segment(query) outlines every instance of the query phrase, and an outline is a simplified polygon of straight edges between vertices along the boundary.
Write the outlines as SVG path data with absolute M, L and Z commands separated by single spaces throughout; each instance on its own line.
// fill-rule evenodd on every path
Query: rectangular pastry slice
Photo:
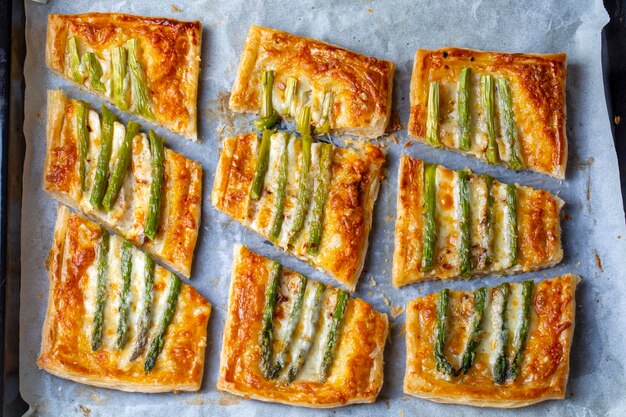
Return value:
M 109 233 L 103 228 L 60 205 L 54 232 L 54 239 L 47 263 L 50 286 L 47 311 L 43 329 L 41 353 L 37 361 L 39 367 L 57 376 L 89 385 L 136 392 L 198 391 L 201 385 L 203 373 L 208 321 L 211 310 L 210 304 L 191 287 L 183 283 L 176 275 L 157 265 L 152 258 L 123 239 Z
M 381 172 L 385 159 L 383 151 L 373 144 L 365 143 L 358 150 L 337 148 L 328 143 L 310 141 L 284 131 L 265 135 L 260 143 L 255 132 L 225 139 L 217 168 L 212 196 L 213 206 L 270 240 L 276 245 L 327 273 L 352 291 L 355 287 L 363 266 L 371 226 L 373 205 L 377 197 Z
M 321 41 L 267 28 L 252 25 L 249 30 L 230 100 L 230 109 L 239 112 L 256 113 L 263 109 L 263 88 L 261 82 L 264 71 L 271 70 L 273 78 L 265 88 L 272 89 L 274 111 L 284 118 L 294 120 L 299 113 L 302 106 L 307 104 L 311 106 L 313 123 L 319 131 L 373 138 L 383 135 L 390 120 L 393 78 L 395 67 L 394 63 L 358 54 Z
M 345 290 L 330 287 L 283 268 L 280 264 L 249 251 L 245 246 L 236 245 L 234 249 L 232 274 L 227 315 L 222 348 L 220 370 L 217 388 L 252 399 L 318 408 L 333 407 L 356 403 L 370 403 L 375 401 L 383 382 L 383 354 L 388 332 L 388 318 L 360 299 L 351 299 Z
M 144 247 L 151 255 L 187 277 L 190 273 L 200 220 L 201 208 L 202 172 L 200 164 L 165 148 L 161 139 L 151 131 L 149 137 L 139 131 L 141 125 L 131 121 L 125 126 L 103 105 L 101 116 L 84 102 L 68 99 L 61 90 L 48 91 L 47 145 L 43 184 L 45 190 L 62 203 L 80 211 L 110 228 L 135 244 Z
M 437 50 L 417 50 L 411 82 L 411 111 L 408 131 L 410 136 L 432 146 L 455 150 L 478 158 L 492 164 L 500 164 L 516 170 L 527 169 L 550 175 L 560 179 L 564 178 L 567 158 L 565 82 L 566 76 L 566 57 L 564 53 L 546 55 L 514 53 L 486 52 L 457 48 L 444 48 Z
M 564 203 L 561 199 L 544 190 L 537 190 L 523 185 L 502 183 L 486 175 L 477 175 L 468 170 L 454 171 L 439 165 L 432 165 L 403 154 L 400 161 L 393 266 L 393 285 L 397 287 L 416 282 L 489 274 L 510 274 L 548 268 L 560 262 L 563 256 L 561 242 L 560 211 Z
M 77 15 L 49 15 L 46 49 L 46 61 L 50 69 L 81 87 L 113 103 L 120 109 L 165 127 L 192 140 L 197 140 L 197 92 L 200 63 L 201 25 L 199 21 L 185 22 L 162 18 L 156 18 L 114 13 L 88 13 Z
M 472 292 L 451 291 L 447 289 L 409 302 L 406 309 L 406 327 L 407 349 L 404 393 L 438 402 L 488 407 L 509 408 L 520 407 L 551 399 L 564 399 L 568 377 L 571 346 L 575 322 L 575 290 L 580 278 L 574 275 L 565 275 L 535 283 L 531 280 L 516 284 L 503 283 L 493 288 L 480 288 Z

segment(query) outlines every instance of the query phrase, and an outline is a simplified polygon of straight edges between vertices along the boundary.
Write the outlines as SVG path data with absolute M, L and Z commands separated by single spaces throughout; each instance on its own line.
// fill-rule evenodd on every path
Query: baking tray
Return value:
M 0 217 L 0 408 L 3 416 L 20 416 L 27 412 L 29 406 L 20 398 L 18 374 L 18 333 L 20 266 L 20 236 L 22 177 L 25 144 L 22 131 L 24 87 L 23 78 L 23 66 L 25 54 L 24 29 L 24 3 L 19 0 L 0 0 Z M 610 16 L 610 21 L 602 31 L 602 52 L 605 92 L 619 163 L 623 200 L 626 195 L 626 95 L 620 93 L 626 90 L 626 40 L 625 4 L 620 0 L 605 0 L 604 4 Z

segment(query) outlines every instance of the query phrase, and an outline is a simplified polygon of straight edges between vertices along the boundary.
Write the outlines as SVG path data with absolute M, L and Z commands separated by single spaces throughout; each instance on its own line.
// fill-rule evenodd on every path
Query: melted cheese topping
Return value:
M 130 39 L 137 39 L 139 46 L 138 58 L 145 73 L 153 112 L 156 118 L 156 122 L 173 131 L 195 141 L 197 137 L 196 115 L 197 91 L 200 59 L 201 27 L 200 22 L 185 22 L 162 18 L 154 18 L 113 13 L 89 13 L 78 15 L 59 15 L 51 14 L 48 19 L 48 28 L 46 50 L 47 65 L 54 71 L 71 80 L 70 70 L 66 66 L 66 54 L 68 39 L 75 35 L 80 56 L 88 51 L 96 54 L 103 71 L 102 81 L 106 88 L 105 94 L 99 93 L 86 84 L 91 92 L 96 93 L 111 102 L 111 77 L 110 50 L 122 45 Z
M 153 256 L 184 275 L 189 277 L 200 221 L 202 178 L 202 169 L 199 163 L 190 160 L 166 148 L 164 159 L 165 171 L 160 220 L 155 240 L 147 242 L 143 230 L 147 217 L 152 174 L 150 149 L 148 140 L 142 132 L 132 139 L 131 162 L 117 199 L 111 211 L 96 210 L 91 206 L 90 199 L 101 142 L 101 124 L 99 114 L 90 109 L 88 121 L 90 142 L 86 163 L 86 192 L 82 192 L 80 185 L 78 147 L 74 101 L 68 99 L 61 90 L 49 91 L 48 103 L 49 109 L 47 137 L 47 153 L 44 178 L 44 189 L 66 205 L 79 209 L 139 246 L 145 247 Z M 125 135 L 125 126 L 118 122 L 114 123 L 112 154 L 110 161 L 110 172 L 116 164 L 119 150 Z
M 393 77 L 395 66 L 392 62 L 365 56 L 313 39 L 298 36 L 272 29 L 252 25 L 245 43 L 238 72 L 231 95 L 230 109 L 242 112 L 257 112 L 262 95 L 260 79 L 263 70 L 275 70 L 273 97 L 274 108 L 283 116 L 298 115 L 302 105 L 311 104 L 313 125 L 317 125 L 321 117 L 323 99 L 326 92 L 332 92 L 333 98 L 330 113 L 330 127 L 337 134 L 351 134 L 369 137 L 382 136 L 389 122 L 391 107 Z M 298 81 L 297 92 L 291 110 L 288 115 L 284 96 L 289 77 L 295 77 Z
M 71 214 L 67 208 L 60 206 L 55 231 L 55 238 L 49 255 L 50 293 L 43 333 L 41 354 L 37 362 L 38 366 L 58 376 L 87 384 L 130 391 L 157 392 L 180 390 L 199 390 L 202 378 L 207 325 L 211 306 L 190 286 L 182 285 L 173 319 L 166 333 L 164 346 L 154 369 L 146 374 L 143 368 L 149 344 L 141 357 L 131 363 L 130 358 L 135 345 L 138 317 L 143 308 L 145 255 L 133 246 L 128 328 L 126 343 L 121 351 L 116 348 L 122 285 L 121 266 L 121 251 L 123 240 L 111 234 L 106 281 L 105 306 L 102 347 L 94 352 L 91 347 L 91 337 L 96 304 L 97 272 L 97 250 L 101 237 L 100 227 L 77 214 Z M 161 267 L 155 266 L 153 318 L 149 341 L 151 341 L 163 313 L 171 279 L 170 272 Z
M 314 407 L 331 407 L 353 403 L 374 402 L 382 384 L 383 351 L 388 331 L 387 316 L 372 309 L 370 305 L 358 299 L 349 299 L 336 347 L 335 358 L 329 377 L 325 383 L 319 383 L 319 365 L 321 361 L 321 349 L 325 339 L 324 332 L 318 333 L 304 367 L 294 382 L 287 384 L 282 377 L 270 381 L 263 377 L 259 365 L 261 356 L 260 339 L 265 292 L 269 277 L 270 261 L 252 252 L 239 244 L 235 248 L 227 317 L 222 348 L 218 389 L 255 399 Z M 333 290 L 327 289 L 322 308 L 323 314 L 317 329 L 326 329 L 334 304 Z M 290 271 L 284 271 L 289 281 L 294 277 Z M 300 328 L 296 331 L 296 337 L 304 333 L 304 329 Z M 305 303 L 303 311 L 303 317 L 309 304 Z M 311 300 L 310 289 L 305 299 Z
M 411 83 L 411 113 L 408 130 L 412 137 L 424 142 L 426 131 L 427 109 L 429 84 L 434 81 L 440 82 L 440 141 L 444 147 L 458 151 L 458 132 L 457 85 L 460 71 L 467 66 L 472 69 L 470 90 L 471 146 L 468 154 L 486 160 L 487 134 L 485 118 L 480 91 L 480 75 L 492 75 L 496 79 L 504 76 L 508 81 L 515 118 L 520 153 L 526 168 L 560 178 L 564 177 L 567 158 L 567 141 L 565 127 L 565 93 L 566 59 L 565 54 L 542 55 L 534 54 L 513 54 L 486 52 L 455 48 L 443 48 L 435 51 L 417 50 Z M 500 92 L 496 91 L 495 111 L 496 139 L 502 160 L 506 166 L 510 156 L 504 142 L 503 115 L 497 98 Z
M 436 294 L 416 299 L 407 304 L 407 363 L 404 384 L 404 393 L 441 402 L 498 407 L 519 407 L 550 399 L 564 398 L 569 368 L 569 356 L 574 326 L 575 304 L 575 288 L 580 278 L 571 274 L 535 283 L 531 305 L 531 320 L 520 370 L 516 379 L 500 385 L 494 383 L 492 370 L 499 344 L 497 336 L 500 326 L 498 302 L 496 292 L 492 288 L 485 304 L 485 315 L 481 326 L 484 336 L 478 347 L 474 364 L 468 373 L 457 377 L 447 378 L 437 371 L 433 352 L 436 321 Z M 450 361 L 466 346 L 463 334 L 467 332 L 473 300 L 470 293 L 451 291 L 448 327 L 448 341 L 445 352 Z M 508 329 L 507 356 L 511 358 L 511 348 L 521 309 L 521 284 L 511 284 L 507 313 Z
M 562 200 L 546 191 L 534 189 L 516 184 L 516 209 L 514 214 L 506 203 L 506 184 L 493 180 L 491 189 L 492 203 L 492 223 L 487 222 L 487 184 L 483 177 L 470 173 L 469 187 L 470 205 L 471 266 L 473 275 L 496 273 L 505 274 L 535 270 L 553 266 L 562 259 L 560 220 L 560 210 L 563 204 Z M 425 272 L 421 270 L 424 219 L 423 206 L 423 162 L 403 154 L 400 162 L 393 274 L 393 283 L 395 287 L 426 280 L 457 278 L 460 274 L 458 247 L 460 205 L 458 187 L 458 173 L 441 166 L 437 166 L 436 183 L 436 246 L 433 271 Z M 517 225 L 517 263 L 513 263 L 511 250 L 513 237 L 506 225 L 515 218 Z

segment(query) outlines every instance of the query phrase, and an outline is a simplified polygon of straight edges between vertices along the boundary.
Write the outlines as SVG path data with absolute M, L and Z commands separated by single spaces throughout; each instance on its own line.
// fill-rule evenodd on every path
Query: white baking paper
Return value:
M 282 416 L 311 415 L 501 416 L 501 410 L 439 404 L 406 396 L 401 392 L 405 365 L 404 314 L 391 318 L 392 336 L 385 352 L 385 382 L 377 403 L 329 410 L 312 410 L 247 400 L 216 391 L 216 386 L 233 246 L 238 241 L 311 277 L 332 284 L 329 278 L 282 252 L 214 209 L 209 200 L 221 137 L 250 128 L 249 117 L 233 116 L 227 110 L 227 100 L 249 24 L 260 24 L 332 42 L 361 53 L 395 61 L 394 107 L 405 127 L 408 120 L 410 77 L 415 49 L 454 46 L 491 50 L 547 53 L 565 51 L 568 55 L 567 89 L 569 153 L 566 181 L 561 182 L 536 173 L 517 174 L 442 150 L 416 144 L 407 148 L 406 128 L 388 140 L 387 174 L 377 202 L 366 265 L 355 293 L 383 312 L 394 312 L 412 298 L 438 291 L 444 284 L 437 282 L 414 285 L 398 290 L 390 288 L 398 161 L 402 152 L 454 168 L 468 167 L 479 173 L 488 172 L 498 178 L 547 189 L 560 195 L 566 202 L 563 230 L 564 261 L 552 270 L 506 278 L 513 281 L 546 278 L 571 271 L 584 277 L 577 296 L 577 316 L 566 401 L 552 401 L 518 410 L 516 416 L 626 416 L 626 310 L 626 234 L 616 158 L 605 102 L 600 60 L 601 28 L 608 20 L 600 0 L 593 2 L 554 0 L 438 1 L 415 0 L 373 1 L 318 0 L 312 1 L 271 0 L 187 1 L 51 1 L 46 6 L 26 0 L 26 4 L 25 133 L 27 145 L 23 192 L 20 357 L 21 393 L 36 415 L 49 416 Z M 46 89 L 58 87 L 99 107 L 100 100 L 52 74 L 46 67 L 44 49 L 48 13 L 80 13 L 90 11 L 113 11 L 202 21 L 203 27 L 202 62 L 199 91 L 199 135 L 203 143 L 195 144 L 159 128 L 169 147 L 201 162 L 204 172 L 202 223 L 191 282 L 214 306 L 210 321 L 205 376 L 199 393 L 146 395 L 94 388 L 54 377 L 36 368 L 48 289 L 45 261 L 51 242 L 57 203 L 41 191 L 45 148 Z M 454 289 L 470 289 L 503 281 L 499 277 L 444 283 Z

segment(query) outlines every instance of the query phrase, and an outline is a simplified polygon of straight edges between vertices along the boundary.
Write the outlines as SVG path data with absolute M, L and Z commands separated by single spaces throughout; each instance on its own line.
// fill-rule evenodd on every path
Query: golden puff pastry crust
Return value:
M 429 92 L 430 84 L 436 82 L 439 86 L 439 113 L 438 146 L 462 152 L 484 160 L 489 160 L 487 153 L 489 137 L 481 76 L 491 76 L 494 84 L 495 128 L 495 139 L 498 157 L 490 163 L 500 163 L 511 168 L 532 170 L 559 178 L 564 178 L 567 160 L 566 115 L 565 87 L 566 75 L 566 55 L 562 53 L 541 55 L 537 54 L 488 52 L 450 47 L 434 50 L 417 50 L 411 82 L 411 112 L 408 130 L 411 137 L 427 143 L 427 131 Z M 461 129 L 459 105 L 462 100 L 459 95 L 461 73 L 464 68 L 470 68 L 468 85 L 469 117 L 470 122 L 469 145 L 465 150 L 461 145 Z M 505 106 L 502 101 L 505 96 L 503 81 L 507 84 L 511 101 L 514 141 L 521 162 L 517 167 L 511 158 Z
M 310 253 L 309 239 L 312 228 L 313 196 L 308 209 L 304 225 L 295 239 L 290 239 L 300 182 L 299 169 L 302 157 L 301 138 L 280 131 L 271 137 L 268 168 L 261 197 L 258 201 L 252 200 L 250 194 L 259 152 L 259 143 L 256 132 L 224 139 L 223 146 L 216 173 L 212 197 L 213 206 L 265 237 L 270 236 L 270 230 L 276 216 L 275 202 L 279 157 L 282 152 L 288 152 L 288 173 L 282 227 L 274 243 L 283 249 L 327 273 L 349 289 L 354 290 L 363 267 L 371 227 L 373 206 L 377 197 L 385 154 L 379 147 L 369 143 L 360 144 L 358 149 L 333 147 L 328 193 L 324 201 L 324 215 L 321 227 L 321 238 L 315 254 Z M 312 192 L 319 186 L 321 150 L 322 144 L 318 142 L 311 146 L 311 168 L 308 178 Z
M 260 79 L 263 71 L 274 70 L 275 76 L 273 95 L 274 109 L 284 117 L 297 118 L 301 105 L 311 104 L 313 125 L 318 126 L 325 93 L 332 92 L 332 104 L 330 112 L 330 128 L 333 133 L 375 138 L 384 134 L 390 119 L 395 63 L 369 57 L 317 40 L 263 27 L 252 25 L 249 31 L 230 98 L 230 108 L 237 112 L 258 113 L 262 94 Z M 290 110 L 286 104 L 286 91 L 289 77 L 294 77 L 298 80 L 296 96 Z
M 404 383 L 404 393 L 437 402 L 469 405 L 483 407 L 512 408 L 520 407 L 551 399 L 564 399 L 569 372 L 570 352 L 575 322 L 575 289 L 581 277 L 569 274 L 535 283 L 530 300 L 530 323 L 520 365 L 515 379 L 508 378 L 504 383 L 496 384 L 493 378 L 495 341 L 493 328 L 484 322 L 492 323 L 491 305 L 493 298 L 488 295 L 480 330 L 486 332 L 477 348 L 474 363 L 467 373 L 456 376 L 448 376 L 437 370 L 434 353 L 437 313 L 438 293 L 410 301 L 406 307 L 407 321 L 406 325 L 407 345 L 406 368 Z M 454 363 L 463 351 L 472 315 L 472 305 L 474 298 L 470 292 L 449 291 L 449 300 L 447 341 L 444 351 L 446 358 Z M 511 294 L 508 301 L 509 309 L 518 309 L 521 302 L 519 284 L 511 284 Z M 509 332 L 508 356 L 513 342 L 512 328 Z M 494 294 L 492 288 L 487 294 Z
M 101 346 L 93 351 L 92 344 L 97 300 L 99 245 L 103 237 L 102 229 L 94 223 L 60 205 L 54 232 L 54 240 L 47 262 L 50 288 L 46 316 L 43 329 L 41 352 L 36 364 L 41 368 L 59 377 L 90 385 L 134 392 L 198 391 L 200 387 L 203 374 L 207 326 L 211 308 L 210 304 L 190 286 L 182 284 L 175 303 L 174 313 L 164 335 L 164 344 L 151 371 L 147 372 L 145 364 L 164 315 L 169 295 L 175 279 L 170 272 L 159 266 L 154 267 L 152 310 L 152 320 L 147 328 L 146 339 L 140 344 L 140 320 L 148 303 L 146 293 L 147 288 L 146 255 L 132 246 L 127 328 L 125 342 L 121 348 L 117 345 L 120 322 L 123 282 L 122 263 L 123 239 L 110 235 L 109 242 L 107 272 L 105 276 L 104 309 Z
M 150 142 L 144 133 L 138 133 L 132 140 L 131 160 L 116 201 L 110 211 L 94 208 L 90 201 L 99 154 L 101 150 L 101 117 L 94 109 L 88 110 L 89 148 L 85 156 L 86 170 L 84 191 L 81 185 L 80 166 L 81 161 L 77 128 L 77 101 L 67 98 L 62 90 L 50 90 L 48 94 L 47 139 L 46 159 L 44 170 L 43 186 L 46 191 L 62 203 L 80 211 L 110 228 L 136 245 L 143 247 L 154 257 L 189 278 L 200 222 L 201 211 L 202 169 L 200 164 L 165 148 L 164 154 L 162 194 L 155 239 L 150 241 L 144 234 L 149 210 L 150 189 L 153 178 L 152 171 Z M 115 121 L 109 172 L 115 166 L 125 133 L 125 125 Z
M 323 336 L 323 330 L 333 314 L 333 303 L 339 290 L 326 287 L 323 297 L 319 320 L 313 338 L 312 345 L 293 381 L 288 383 L 286 377 L 294 362 L 292 353 L 305 339 L 303 335 L 310 308 L 308 292 L 304 296 L 303 309 L 291 343 L 288 357 L 284 367 L 273 379 L 266 379 L 260 365 L 262 351 L 261 344 L 262 322 L 266 293 L 272 272 L 272 261 L 252 252 L 244 246 L 236 245 L 234 249 L 233 267 L 227 316 L 222 347 L 220 370 L 217 388 L 247 398 L 317 408 L 335 407 L 356 403 L 370 403 L 375 401 L 383 382 L 383 353 L 388 333 L 388 315 L 376 311 L 368 304 L 358 299 L 348 299 L 335 346 L 333 362 L 325 383 L 319 380 L 319 369 L 323 356 L 322 349 L 329 336 Z M 282 334 L 277 330 L 288 315 L 284 306 L 290 303 L 289 298 L 283 293 L 290 284 L 304 277 L 294 272 L 283 269 L 280 293 L 273 315 L 274 336 Z M 322 284 L 308 280 L 306 284 L 307 292 L 309 287 Z M 274 352 L 281 341 L 274 340 Z
M 435 240 L 430 268 L 424 262 L 424 248 L 426 239 L 425 180 L 425 162 L 403 154 L 400 160 L 392 278 L 394 287 L 435 279 L 448 279 L 473 275 L 521 273 L 551 267 L 559 263 L 563 256 L 561 241 L 560 211 L 564 203 L 560 198 L 544 190 L 539 190 L 517 184 L 506 184 L 484 175 L 473 174 L 468 170 L 454 171 L 439 165 L 434 167 L 436 180 L 434 195 Z M 463 221 L 461 195 L 467 193 L 468 215 Z M 463 230 L 467 231 L 468 241 L 464 251 L 461 242 Z M 463 175 L 467 178 L 463 187 L 460 179 Z M 468 269 L 464 270 L 464 258 Z
M 105 89 L 98 90 L 86 81 L 88 72 L 83 61 L 81 68 L 82 76 L 74 83 L 114 103 L 112 50 L 117 47 L 125 47 L 128 40 L 135 39 L 138 44 L 137 55 L 141 70 L 147 84 L 147 92 L 153 117 L 142 113 L 135 103 L 131 89 L 130 68 L 126 73 L 124 84 L 130 105 L 123 105 L 119 107 L 163 126 L 192 140 L 197 140 L 197 92 L 200 67 L 201 22 L 184 22 L 166 18 L 138 16 L 115 13 L 88 13 L 76 15 L 49 14 L 46 48 L 46 61 L 50 69 L 68 79 L 73 80 L 70 62 L 69 39 L 75 37 L 80 58 L 86 52 L 94 52 L 102 68 L 102 79 Z

